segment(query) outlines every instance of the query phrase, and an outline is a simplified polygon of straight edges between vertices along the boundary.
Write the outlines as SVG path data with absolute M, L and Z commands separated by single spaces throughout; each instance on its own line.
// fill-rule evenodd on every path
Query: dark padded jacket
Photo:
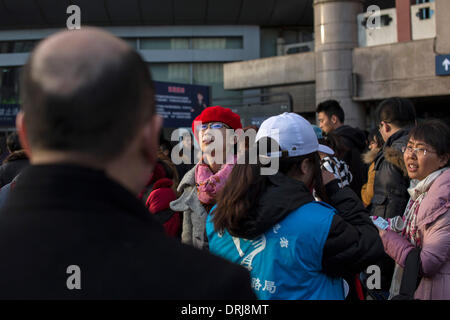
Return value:
M 375 168 L 374 195 L 372 199 L 372 204 L 371 215 L 379 216 L 385 218 L 391 218 L 395 216 L 402 216 L 408 201 L 409 197 L 407 190 L 409 186 L 410 182 L 403 159 L 403 155 L 401 151 L 402 147 L 406 145 L 408 140 L 409 128 L 405 128 L 397 132 L 388 139 L 383 147 L 383 152 L 380 152 L 375 159 Z
M 384 251 L 378 231 L 369 218 L 368 212 L 359 198 L 349 187 L 339 188 L 337 180 L 334 180 L 326 185 L 327 194 L 330 199 L 330 203 L 338 212 L 333 218 L 327 240 L 324 247 L 323 253 L 322 264 L 324 272 L 332 276 L 350 277 L 353 275 L 362 271 L 383 256 Z

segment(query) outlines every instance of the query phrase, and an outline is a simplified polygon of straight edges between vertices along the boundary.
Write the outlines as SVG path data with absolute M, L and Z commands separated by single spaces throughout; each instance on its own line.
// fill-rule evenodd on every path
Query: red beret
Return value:
M 230 127 L 235 130 L 242 129 L 241 119 L 239 115 L 231 111 L 230 109 L 219 106 L 212 106 L 214 107 L 209 107 L 203 110 L 201 114 L 195 118 L 192 124 L 192 130 L 197 140 L 197 134 L 195 128 L 196 123 L 200 122 L 204 123 L 215 122 L 222 122 Z

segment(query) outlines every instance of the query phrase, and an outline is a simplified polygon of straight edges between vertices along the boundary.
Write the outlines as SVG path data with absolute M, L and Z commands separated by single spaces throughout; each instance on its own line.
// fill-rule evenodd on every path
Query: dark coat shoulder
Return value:
M 211 254 L 183 245 L 176 240 L 166 237 L 162 227 L 150 214 L 139 200 L 120 185 L 109 178 L 101 171 L 66 165 L 54 166 L 32 166 L 24 170 L 4 207 L 0 211 L 0 299 L 245 299 L 255 299 L 248 271 Z M 80 270 L 80 290 L 69 290 L 70 274 L 69 266 L 77 266 Z
M 322 265 L 324 272 L 332 276 L 339 277 L 349 277 L 364 270 L 368 266 L 376 262 L 384 253 L 384 249 L 376 228 L 369 218 L 369 214 L 360 200 L 356 195 L 349 187 L 339 188 L 337 184 L 337 179 L 326 185 L 327 193 L 330 198 L 330 203 L 338 212 L 333 218 L 328 236 L 323 250 Z

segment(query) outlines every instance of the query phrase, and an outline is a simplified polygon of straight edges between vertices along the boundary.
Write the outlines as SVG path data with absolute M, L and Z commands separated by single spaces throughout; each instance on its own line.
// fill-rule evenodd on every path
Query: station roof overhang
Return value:
M 65 12 L 70 5 L 78 5 L 81 10 L 81 25 L 113 26 L 155 25 L 258 25 L 264 27 L 286 26 L 313 27 L 313 0 L 0 0 L 0 29 L 6 30 L 11 29 L 60 28 L 66 27 L 66 20 L 70 15 Z M 395 0 L 365 0 L 365 6 L 376 4 L 383 8 L 395 7 Z

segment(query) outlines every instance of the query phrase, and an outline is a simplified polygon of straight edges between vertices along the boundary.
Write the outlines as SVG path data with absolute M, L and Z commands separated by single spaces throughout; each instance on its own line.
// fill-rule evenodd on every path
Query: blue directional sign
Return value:
M 450 55 L 437 55 L 436 58 L 436 75 L 441 76 L 450 76 Z

